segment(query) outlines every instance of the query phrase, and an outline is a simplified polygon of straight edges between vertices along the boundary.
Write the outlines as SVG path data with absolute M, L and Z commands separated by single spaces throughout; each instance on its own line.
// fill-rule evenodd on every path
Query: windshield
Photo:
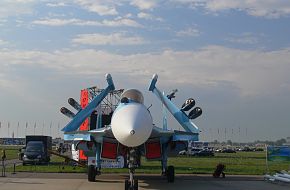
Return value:
M 44 152 L 44 147 L 42 142 L 28 142 L 26 150 L 28 152 Z

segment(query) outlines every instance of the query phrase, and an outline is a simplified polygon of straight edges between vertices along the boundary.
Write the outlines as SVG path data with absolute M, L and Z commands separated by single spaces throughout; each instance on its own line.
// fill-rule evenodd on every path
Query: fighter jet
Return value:
M 78 130 L 82 124 L 97 108 L 104 99 L 110 92 L 115 90 L 115 88 L 111 75 L 107 73 L 106 78 L 108 85 L 102 92 L 92 99 L 92 101 L 83 109 L 79 103 L 69 98 L 69 103 L 77 110 L 76 114 L 66 108 L 61 108 L 61 112 L 72 119 L 62 130 L 64 133 L 64 140 L 72 140 L 77 150 L 82 150 L 88 157 L 88 181 L 95 181 L 97 175 L 101 175 L 101 160 L 122 160 L 122 164 L 129 169 L 129 177 L 125 181 L 125 190 L 138 190 L 138 179 L 134 178 L 135 169 L 141 165 L 140 157 L 143 156 L 148 160 L 160 160 L 162 168 L 161 174 L 167 177 L 168 182 L 174 182 L 175 175 L 174 166 L 167 166 L 167 160 L 168 156 L 177 155 L 179 151 L 185 149 L 189 141 L 198 141 L 199 129 L 191 120 L 198 117 L 203 113 L 200 107 L 194 107 L 195 103 L 194 99 L 190 98 L 179 108 L 173 104 L 172 99 L 177 91 L 175 89 L 171 94 L 166 95 L 159 90 L 156 86 L 158 75 L 154 73 L 148 89 L 161 101 L 165 110 L 163 116 L 163 124 L 162 128 L 155 126 L 149 109 L 144 104 L 144 98 L 141 92 L 136 89 L 129 89 L 124 91 L 121 96 L 119 104 L 112 114 L 110 124 L 104 126 L 98 123 L 95 129 L 84 131 Z M 168 130 L 167 123 L 167 111 L 169 111 L 182 127 L 185 131 Z

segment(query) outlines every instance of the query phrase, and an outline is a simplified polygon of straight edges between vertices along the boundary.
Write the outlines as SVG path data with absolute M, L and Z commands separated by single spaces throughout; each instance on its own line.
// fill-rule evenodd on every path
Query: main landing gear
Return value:
M 99 170 L 94 166 L 96 165 L 89 165 L 88 168 L 88 181 L 91 182 L 95 182 L 96 180 L 96 175 L 100 175 L 100 170 Z
M 175 173 L 174 166 L 168 166 L 166 172 L 167 181 L 170 183 L 173 183 L 175 178 Z

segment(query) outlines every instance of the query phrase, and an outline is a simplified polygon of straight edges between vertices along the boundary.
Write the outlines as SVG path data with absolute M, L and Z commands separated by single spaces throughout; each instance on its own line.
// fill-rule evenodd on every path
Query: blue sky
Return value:
M 14 1 L 2 0 L 0 4 L 0 119 L 1 123 L 0 136 L 11 136 L 12 132 L 17 136 L 24 135 L 25 122 L 29 123 L 26 133 L 34 133 L 33 124 L 37 122 L 36 133 L 50 134 L 50 122 L 52 136 L 59 136 L 57 122 L 61 129 L 68 121 L 59 112 L 59 108 L 67 104 L 67 97 L 79 98 L 79 91 L 84 88 L 96 85 L 102 87 L 106 86 L 104 77 L 105 73 L 111 73 L 118 88 L 138 88 L 144 92 L 146 105 L 154 104 L 151 110 L 156 124 L 160 124 L 161 111 L 160 104 L 154 96 L 147 91 L 147 86 L 153 73 L 159 73 L 158 87 L 168 92 L 175 88 L 179 89 L 175 103 L 180 106 L 187 97 L 194 97 L 205 113 L 195 121 L 202 131 L 200 140 L 233 140 L 244 141 L 260 139 L 265 140 L 273 140 L 290 136 L 290 77 L 289 73 L 290 67 L 290 1 L 282 0 L 247 0 L 170 0 L 166 1 L 136 0 L 105 1 L 89 0 L 63 0 L 54 1 L 18 0 Z M 170 118 L 170 128 L 179 129 L 178 124 Z M 8 121 L 10 125 L 8 132 Z

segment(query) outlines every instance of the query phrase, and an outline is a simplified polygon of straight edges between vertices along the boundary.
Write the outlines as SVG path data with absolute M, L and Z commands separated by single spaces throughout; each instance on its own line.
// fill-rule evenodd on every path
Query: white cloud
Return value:
M 265 0 L 261 1 L 253 0 L 172 0 L 172 1 L 185 4 L 190 4 L 193 8 L 200 7 L 204 7 L 208 10 L 212 12 L 216 12 L 233 9 L 245 11 L 248 14 L 253 16 L 271 18 L 277 18 L 288 15 L 290 14 L 290 1 L 280 0 Z
M 58 2 L 56 3 L 47 3 L 46 6 L 51 7 L 62 7 L 67 5 L 63 2 Z
M 176 32 L 176 35 L 180 37 L 196 37 L 200 36 L 200 32 L 201 33 L 198 29 L 194 28 L 187 28 L 187 29 Z
M 71 41 L 73 42 L 73 43 L 89 45 L 137 45 L 145 43 L 143 39 L 143 38 L 136 36 L 125 36 L 124 34 L 120 33 L 116 33 L 107 35 L 101 34 L 95 33 L 97 34 L 83 34 L 79 35 Z
M 46 19 L 36 20 L 31 23 L 39 25 L 58 26 L 70 25 L 85 26 L 99 26 L 118 27 L 126 26 L 129 27 L 142 27 L 142 25 L 131 19 L 125 18 L 120 18 L 112 20 L 104 20 L 100 22 L 96 21 L 86 20 L 74 19 L 76 18 L 68 19 L 48 18 L 44 18 Z
M 157 6 L 158 1 L 154 0 L 132 0 L 130 4 L 137 7 L 141 10 L 147 10 L 152 9 Z
M 33 0 L 12 0 L 14 1 L 8 0 L 1 0 L 0 3 L 0 18 L 6 18 L 10 16 L 16 16 L 24 14 L 31 14 L 33 13 L 33 9 L 34 5 L 39 1 Z
M 226 83 L 231 84 L 229 88 L 238 89 L 241 96 L 256 96 L 268 94 L 274 95 L 282 91 L 285 91 L 285 87 L 289 86 L 290 80 L 289 74 L 290 66 L 290 49 L 274 51 L 253 51 L 234 49 L 217 46 L 210 46 L 194 51 L 175 51 L 169 50 L 158 53 L 148 53 L 127 55 L 123 55 L 89 49 L 72 51 L 56 51 L 51 53 L 38 51 L 32 51 L 0 50 L 0 63 L 4 63 L 7 65 L 37 65 L 55 70 L 60 72 L 64 75 L 68 74 L 74 76 L 95 76 L 99 73 L 105 73 L 109 72 L 126 76 L 126 78 L 133 77 L 137 77 L 141 80 L 135 82 L 147 84 L 153 73 L 159 73 L 162 81 L 166 81 L 166 84 L 175 86 L 179 84 L 185 85 L 189 85 L 202 88 L 211 88 Z M 113 43 L 114 36 L 99 36 L 95 37 L 101 40 L 105 37 L 101 43 L 106 44 Z M 116 37 L 118 42 L 120 37 Z
M 137 15 L 139 19 L 140 18 L 148 20 L 152 20 L 163 21 L 163 19 L 159 17 L 156 17 L 151 14 L 143 12 L 139 12 L 141 13 L 137 13 L 139 14 Z
M 123 26 L 138 27 L 142 27 L 142 25 L 131 19 L 125 18 L 119 18 L 121 19 L 109 20 L 103 20 L 102 23 L 103 25 L 108 26 L 116 27 Z
M 113 1 L 108 0 L 104 1 L 98 0 L 91 1 L 93 0 L 75 0 L 75 3 L 79 5 L 85 9 L 91 12 L 97 13 L 98 14 L 102 16 L 107 15 L 117 15 L 118 13 L 115 6 L 119 3 L 117 3 Z
M 242 34 L 237 36 L 237 35 L 226 38 L 226 41 L 233 42 L 231 43 L 246 44 L 257 44 L 258 42 L 258 37 L 257 37 L 251 33 L 244 33 Z
M 9 43 L 7 41 L 0 39 L 0 46 L 7 45 Z
M 77 19 L 54 19 L 46 18 L 48 19 L 36 20 L 31 23 L 39 25 L 58 26 L 71 25 L 81 25 L 81 23 L 84 24 L 85 22 L 81 20 Z M 92 22 L 95 24 L 100 24 L 97 22 Z

